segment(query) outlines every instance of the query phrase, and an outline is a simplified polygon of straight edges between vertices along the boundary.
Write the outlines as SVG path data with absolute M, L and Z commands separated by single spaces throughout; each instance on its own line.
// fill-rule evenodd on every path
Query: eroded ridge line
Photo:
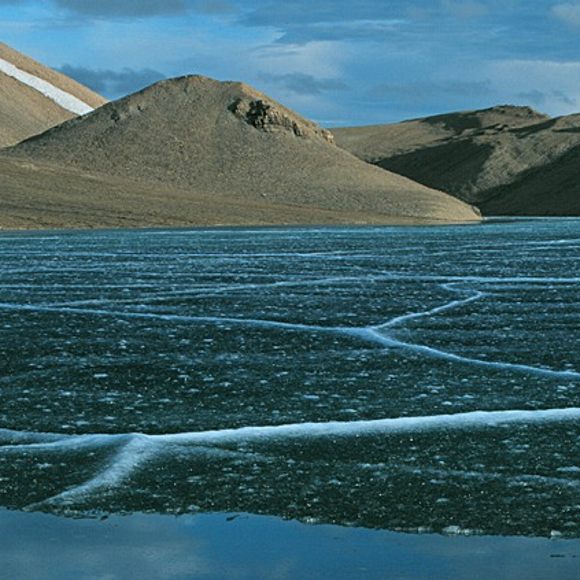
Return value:
M 580 420 L 580 408 L 528 411 L 514 410 L 502 411 L 477 411 L 457 414 L 393 418 L 346 422 L 334 421 L 322 423 L 303 423 L 273 426 L 248 427 L 193 433 L 161 435 L 151 435 L 152 439 L 170 442 L 179 442 L 215 444 L 278 438 L 290 438 L 367 435 L 471 428 L 496 427 L 508 424 L 529 423 L 537 424 L 542 423 L 576 421 Z

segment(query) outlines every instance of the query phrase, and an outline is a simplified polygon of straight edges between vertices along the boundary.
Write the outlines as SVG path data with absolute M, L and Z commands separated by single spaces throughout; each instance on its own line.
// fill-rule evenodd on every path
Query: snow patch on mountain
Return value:
M 78 115 L 83 115 L 92 112 L 94 109 L 81 100 L 70 94 L 58 88 L 52 84 L 29 73 L 18 68 L 8 61 L 0 58 L 0 72 L 17 80 L 39 92 L 51 100 L 64 109 Z

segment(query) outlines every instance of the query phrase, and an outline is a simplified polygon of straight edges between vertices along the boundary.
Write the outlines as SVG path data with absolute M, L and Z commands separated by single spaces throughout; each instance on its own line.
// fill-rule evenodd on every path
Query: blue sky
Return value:
M 450 111 L 487 107 L 497 104 L 526 104 L 555 116 L 580 111 L 580 0 L 296 0 L 0 0 L 0 40 L 53 67 L 60 69 L 113 99 L 162 78 L 186 74 L 201 74 L 224 80 L 243 80 L 327 127 L 387 122 Z

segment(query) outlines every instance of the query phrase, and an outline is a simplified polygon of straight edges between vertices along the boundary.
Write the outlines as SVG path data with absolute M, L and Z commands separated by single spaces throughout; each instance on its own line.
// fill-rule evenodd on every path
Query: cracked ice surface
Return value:
M 580 384 L 579 220 L 501 222 L 467 227 L 103 232 L 0 235 L 0 472 L 2 505 L 58 512 L 240 510 L 322 521 L 399 529 L 444 529 L 451 526 L 491 533 L 578 535 Z

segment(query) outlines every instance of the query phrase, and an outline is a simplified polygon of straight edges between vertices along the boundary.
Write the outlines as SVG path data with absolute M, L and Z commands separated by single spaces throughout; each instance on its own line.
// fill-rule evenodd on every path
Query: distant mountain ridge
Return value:
M 163 81 L 118 101 L 109 103 L 86 116 L 78 117 L 3 152 L 4 162 L 55 168 L 118 180 L 144 187 L 171 188 L 195 199 L 195 195 L 212 196 L 236 204 L 245 203 L 284 207 L 287 214 L 291 209 L 341 213 L 345 216 L 366 216 L 376 222 L 398 220 L 439 221 L 478 221 L 480 216 L 472 207 L 445 194 L 365 163 L 333 144 L 333 136 L 325 130 L 243 83 L 216 81 L 205 77 L 190 76 Z
M 43 65 L 16 51 L 5 44 L 0 43 L 0 147 L 10 146 L 59 124 L 80 114 L 85 114 L 106 103 L 106 99 L 66 76 Z
M 580 188 L 578 174 L 580 163 L 580 114 L 552 119 L 527 107 L 501 106 L 485 110 L 455 113 L 389 125 L 340 129 L 333 130 L 337 143 L 360 158 L 385 169 L 399 173 L 426 185 L 445 191 L 469 203 L 476 204 L 486 215 L 580 215 Z
M 374 156 L 375 161 L 429 146 L 443 143 L 452 139 L 473 135 L 485 130 L 491 131 L 509 127 L 519 127 L 546 121 L 549 117 L 530 108 L 506 105 L 486 109 L 443 114 L 404 121 L 400 123 L 331 129 L 338 143 L 361 158 L 369 159 Z

